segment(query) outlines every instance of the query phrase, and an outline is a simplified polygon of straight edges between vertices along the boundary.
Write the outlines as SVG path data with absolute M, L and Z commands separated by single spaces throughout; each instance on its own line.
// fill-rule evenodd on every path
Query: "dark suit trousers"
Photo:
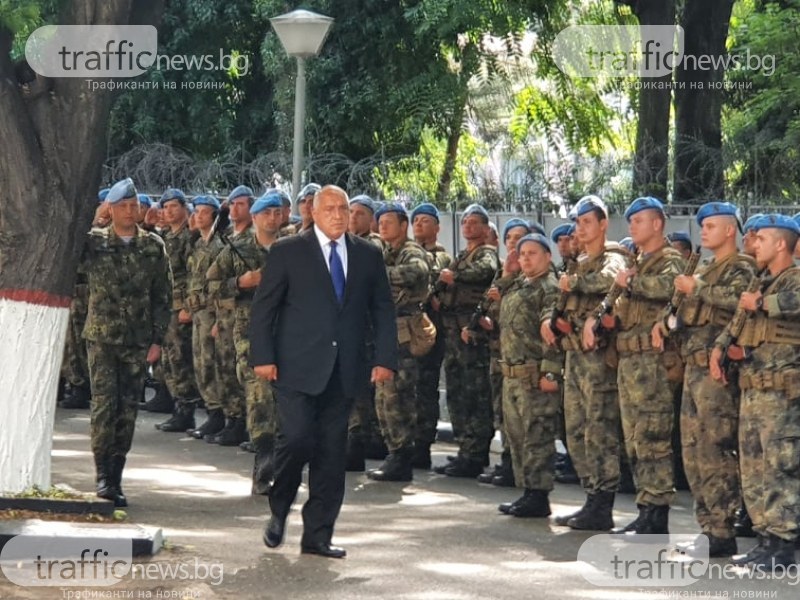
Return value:
M 330 543 L 335 522 L 340 510 L 344 495 L 346 458 L 347 429 L 352 400 L 343 394 L 337 363 L 325 390 L 320 395 L 312 396 L 300 392 L 275 388 L 279 424 L 275 455 L 276 466 L 274 483 L 269 498 L 271 513 L 277 517 L 285 519 L 296 496 L 305 463 L 309 464 L 309 497 L 302 510 L 304 526 L 302 544 Z

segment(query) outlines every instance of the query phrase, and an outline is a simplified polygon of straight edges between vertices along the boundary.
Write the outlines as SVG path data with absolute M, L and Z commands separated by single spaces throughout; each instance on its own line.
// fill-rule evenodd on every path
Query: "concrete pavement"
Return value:
M 348 474 L 346 498 L 333 541 L 349 551 L 346 560 L 332 560 L 298 554 L 301 531 L 300 503 L 306 498 L 304 488 L 290 517 L 285 545 L 269 551 L 260 540 L 266 517 L 266 498 L 249 496 L 252 455 L 233 448 L 222 448 L 181 435 L 158 432 L 153 426 L 166 416 L 141 412 L 123 483 L 130 505 L 127 511 L 132 522 L 163 528 L 167 547 L 143 566 L 153 565 L 147 575 L 123 581 L 112 587 L 51 589 L 14 586 L 0 576 L 0 598 L 137 597 L 141 598 L 280 599 L 382 598 L 433 600 L 544 598 L 591 598 L 595 599 L 674 598 L 693 593 L 695 597 L 768 597 L 788 600 L 797 598 L 799 586 L 789 581 L 700 581 L 686 588 L 597 587 L 582 577 L 590 567 L 575 561 L 579 547 L 592 534 L 571 531 L 542 519 L 528 520 L 499 515 L 496 504 L 517 498 L 520 491 L 480 485 L 471 480 L 455 479 L 416 470 L 413 484 L 375 483 L 361 474 Z M 82 491 L 92 491 L 94 474 L 88 436 L 88 410 L 58 410 L 53 453 L 53 483 L 66 483 Z M 671 514 L 671 530 L 675 532 L 696 532 L 689 495 L 681 492 Z M 558 486 L 551 498 L 554 515 L 574 510 L 584 501 L 579 486 Z M 615 517 L 620 525 L 636 516 L 632 496 L 618 496 Z M 435 448 L 434 463 L 441 464 L 454 447 L 440 443 Z M 753 540 L 740 540 L 740 548 L 749 548 Z

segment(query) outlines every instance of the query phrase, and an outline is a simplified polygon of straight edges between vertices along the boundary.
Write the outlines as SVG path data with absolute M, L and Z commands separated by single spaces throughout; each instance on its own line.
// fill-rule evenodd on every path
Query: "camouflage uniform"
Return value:
M 97 462 L 120 461 L 124 464 L 124 459 L 131 446 L 139 400 L 142 396 L 146 371 L 146 357 L 149 347 L 163 342 L 169 320 L 171 286 L 168 261 L 163 244 L 159 238 L 140 229 L 128 243 L 118 237 L 110 226 L 103 229 L 94 229 L 90 232 L 81 267 L 86 274 L 88 285 L 88 311 L 83 336 L 87 343 L 89 371 L 93 396 L 91 410 L 91 447 Z
M 800 267 L 790 267 L 775 277 L 768 275 L 763 279 L 763 309 L 749 318 L 738 340 L 739 345 L 751 351 L 741 367 L 739 382 L 742 392 L 739 429 L 740 463 L 743 497 L 755 530 L 762 535 L 771 535 L 786 541 L 796 541 L 800 527 L 800 396 Z M 727 327 L 716 341 L 715 346 L 726 346 L 732 338 Z
M 415 448 L 423 453 L 422 462 L 427 462 L 429 467 L 429 453 L 427 449 L 435 442 L 439 415 L 439 387 L 441 368 L 445 350 L 444 335 L 440 312 L 433 310 L 428 302 L 426 313 L 437 328 L 437 336 L 435 345 L 429 353 L 421 357 L 416 358 L 417 368 L 416 406 L 417 423 Z M 452 258 L 443 246 L 437 243 L 430 248 L 425 248 L 429 258 L 431 287 L 435 284 L 442 270 L 449 267 L 452 262 Z
M 89 388 L 88 360 L 85 341 L 81 338 L 87 315 L 88 289 L 86 274 L 79 268 L 72 301 L 70 305 L 69 323 L 61 372 L 63 378 L 73 388 Z
M 440 296 L 442 304 L 442 322 L 445 335 L 446 352 L 444 361 L 448 408 L 456 440 L 459 445 L 459 456 L 472 469 L 487 463 L 489 446 L 494 433 L 492 425 L 491 390 L 489 378 L 489 354 L 488 345 L 484 340 L 476 339 L 476 343 L 465 344 L 461 338 L 461 329 L 467 325 L 474 310 L 493 280 L 499 266 L 496 248 L 483 244 L 471 250 L 464 250 L 459 254 L 450 268 L 455 274 L 454 284 L 448 287 Z
M 651 341 L 651 333 L 663 307 L 672 297 L 675 277 L 683 273 L 686 259 L 676 250 L 665 244 L 661 249 L 649 254 L 640 253 L 634 264 L 636 271 L 623 295 L 616 304 L 614 311 L 620 322 L 615 344 L 619 355 L 617 379 L 623 434 L 626 452 L 632 467 L 637 489 L 636 503 L 640 505 L 669 506 L 674 496 L 674 479 L 672 449 L 672 435 L 674 420 L 674 390 L 683 380 L 682 364 L 675 345 L 668 341 L 663 352 L 653 349 Z
M 207 410 L 211 411 L 223 408 L 224 403 L 222 382 L 218 374 L 226 367 L 222 363 L 215 338 L 210 333 L 217 319 L 215 308 L 210 297 L 206 272 L 215 258 L 222 250 L 223 244 L 218 236 L 213 236 L 209 241 L 201 237 L 196 240 L 187 265 L 189 279 L 185 303 L 192 315 L 193 324 L 192 348 L 194 360 L 194 368 L 197 386 L 205 402 Z
M 274 436 L 276 432 L 276 421 L 274 400 L 271 386 L 268 382 L 255 376 L 253 368 L 248 365 L 249 345 L 248 331 L 250 319 L 251 302 L 256 289 L 243 290 L 238 288 L 236 282 L 238 277 L 251 270 L 262 268 L 268 250 L 260 245 L 255 236 L 255 231 L 251 229 L 239 235 L 232 241 L 238 254 L 229 247 L 225 247 L 216 258 L 208 270 L 207 276 L 212 297 L 234 298 L 234 313 L 233 333 L 236 352 L 236 372 L 240 385 L 245 389 L 247 421 L 247 429 L 251 440 L 256 440 L 263 435 Z
M 411 354 L 409 324 L 412 316 L 421 312 L 421 305 L 428 296 L 430 270 L 427 253 L 415 242 L 406 239 L 399 248 L 387 246 L 384 252 L 384 259 L 396 309 L 399 353 L 399 368 L 394 378 L 376 386 L 376 410 L 384 441 L 390 453 L 405 450 L 410 453 L 415 442 L 417 417 L 415 407 L 416 361 Z
M 713 380 L 708 371 L 709 349 L 734 314 L 741 294 L 756 274 L 755 263 L 751 258 L 735 252 L 719 261 L 712 260 L 697 269 L 695 290 L 686 296 L 680 306 L 677 316 L 683 328 L 677 334 L 681 341 L 681 352 L 685 365 L 685 371 L 680 420 L 681 438 L 685 471 L 694 500 L 696 518 L 703 531 L 719 538 L 733 538 L 735 514 L 741 504 L 737 449 L 739 398 L 738 382 L 732 380 L 727 386 Z
M 614 343 L 606 337 L 599 338 L 596 350 L 584 351 L 581 346 L 580 337 L 585 321 L 594 311 L 612 285 L 617 273 L 626 268 L 627 253 L 614 243 L 607 243 L 604 251 L 595 256 L 581 255 L 571 282 L 571 290 L 567 296 L 564 317 L 571 324 L 573 333 L 560 339 L 561 348 L 566 352 L 564 389 L 566 429 L 570 453 L 583 487 L 589 495 L 599 492 L 615 492 L 619 481 L 620 429 L 619 422 L 620 416 L 617 395 L 617 376 L 608 345 Z
M 505 435 L 510 450 L 516 486 L 527 489 L 549 491 L 553 489 L 553 459 L 559 399 L 559 393 L 547 393 L 539 390 L 539 378 L 547 373 L 561 375 L 563 359 L 561 351 L 545 344 L 539 335 L 539 324 L 549 316 L 550 308 L 559 295 L 556 279 L 549 271 L 533 280 L 520 275 L 505 293 L 499 310 L 500 340 L 502 359 L 500 365 L 504 375 L 502 392 Z
M 188 281 L 187 263 L 196 237 L 189 229 L 186 223 L 177 232 L 167 230 L 162 236 L 172 271 L 173 283 L 170 321 L 165 339 L 161 363 L 164 374 L 164 381 L 171 395 L 180 401 L 197 398 L 198 394 L 195 379 L 192 352 L 192 335 L 193 327 L 191 323 L 179 324 L 178 313 L 183 309 L 189 310 L 185 305 Z

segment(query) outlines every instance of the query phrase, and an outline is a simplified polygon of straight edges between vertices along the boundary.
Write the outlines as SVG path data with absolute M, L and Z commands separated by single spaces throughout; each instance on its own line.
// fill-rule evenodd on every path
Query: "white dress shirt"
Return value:
M 330 273 L 330 255 L 331 249 L 330 242 L 333 241 L 324 234 L 315 223 L 314 230 L 324 256 L 326 266 Z M 345 234 L 342 234 L 339 238 L 335 240 L 337 243 L 337 251 L 343 267 L 345 278 L 347 277 L 348 264 L 347 257 L 347 251 L 345 238 Z

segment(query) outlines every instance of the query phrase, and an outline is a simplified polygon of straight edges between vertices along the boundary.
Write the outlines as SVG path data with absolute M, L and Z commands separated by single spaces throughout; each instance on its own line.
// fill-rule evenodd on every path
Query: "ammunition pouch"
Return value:
M 794 370 L 784 370 L 782 371 L 761 371 L 750 373 L 740 373 L 739 378 L 739 384 L 742 391 L 751 389 L 796 392 L 800 386 L 800 371 Z
M 517 365 L 509 365 L 501 361 L 499 362 L 503 376 L 509 378 L 524 378 L 533 381 L 538 381 L 539 377 L 539 367 L 537 362 L 530 362 Z
M 686 366 L 696 366 L 702 368 L 708 368 L 709 364 L 709 351 L 705 349 L 702 349 L 695 352 L 688 354 L 685 359 Z
M 710 323 L 722 327 L 726 326 L 733 316 L 731 312 L 701 301 L 698 297 L 693 296 L 684 298 L 680 308 L 679 315 L 682 323 L 687 327 L 701 327 Z
M 235 309 L 235 298 L 226 298 L 224 299 L 215 299 L 214 305 L 217 310 L 231 310 Z
M 409 350 L 412 356 L 419 357 L 423 356 L 429 353 L 436 343 L 437 331 L 436 327 L 425 312 L 419 311 L 418 313 L 408 316 L 398 316 L 396 320 L 398 335 L 398 344 L 409 344 Z
M 627 299 L 624 298 L 619 304 L 614 313 L 620 318 L 621 330 L 626 331 L 640 324 L 652 324 L 657 321 L 663 308 L 663 304 L 639 298 Z
M 205 294 L 195 293 L 190 293 L 185 300 L 185 304 L 189 311 L 193 313 L 204 309 L 208 306 L 207 297 Z
M 643 333 L 628 337 L 616 337 L 616 348 L 619 353 L 624 355 L 625 354 L 638 353 L 648 351 L 652 351 L 653 347 L 651 341 L 650 333 Z
M 775 319 L 770 319 L 765 313 L 760 313 L 746 321 L 742 331 L 737 340 L 738 346 L 756 347 L 763 343 L 774 343 L 792 345 L 800 345 L 800 322 Z

